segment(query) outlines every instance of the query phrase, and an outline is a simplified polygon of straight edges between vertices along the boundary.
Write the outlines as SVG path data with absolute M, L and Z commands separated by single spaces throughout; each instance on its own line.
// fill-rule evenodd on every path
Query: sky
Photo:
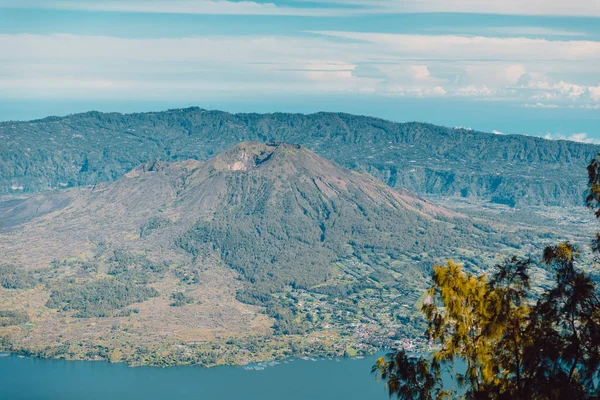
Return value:
M 291 1 L 159 0 L 0 0 L 0 120 L 25 120 L 92 110 L 124 112 L 153 111 L 191 106 L 235 112 L 296 112 L 339 111 L 380 117 L 396 121 L 420 121 L 500 133 L 516 133 L 600 143 L 600 0 L 361 0 Z

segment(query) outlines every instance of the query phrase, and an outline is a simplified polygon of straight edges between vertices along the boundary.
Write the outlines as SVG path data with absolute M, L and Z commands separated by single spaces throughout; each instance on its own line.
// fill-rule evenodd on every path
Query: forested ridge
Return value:
M 463 129 L 454 129 L 416 122 L 397 123 L 375 118 L 338 113 L 296 114 L 233 114 L 196 108 L 188 108 L 159 112 L 128 114 L 91 112 L 63 117 L 53 117 L 27 122 L 0 122 L 0 195 L 38 192 L 50 189 L 94 184 L 116 179 L 143 162 L 151 160 L 179 161 L 189 159 L 206 160 L 240 141 L 282 141 L 301 144 L 321 155 L 351 169 L 367 171 L 392 187 L 402 187 L 424 194 L 470 197 L 510 205 L 567 205 L 584 204 L 579 188 L 584 184 L 585 165 L 600 151 L 600 146 L 566 141 L 552 141 L 534 137 L 517 135 L 498 135 Z

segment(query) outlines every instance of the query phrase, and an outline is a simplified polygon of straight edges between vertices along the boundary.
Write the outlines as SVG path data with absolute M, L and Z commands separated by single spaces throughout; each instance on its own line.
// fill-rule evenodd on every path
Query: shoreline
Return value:
M 288 357 L 264 358 L 260 358 L 244 363 L 207 363 L 200 360 L 197 362 L 184 362 L 164 364 L 160 362 L 154 363 L 137 363 L 132 360 L 120 360 L 115 362 L 108 358 L 100 358 L 82 357 L 72 358 L 61 356 L 46 356 L 32 352 L 26 349 L 13 349 L 9 350 L 4 347 L 0 347 L 0 357 L 8 357 L 13 356 L 21 358 L 31 358 L 41 360 L 56 360 L 82 362 L 104 362 L 108 364 L 125 365 L 130 368 L 135 368 L 146 367 L 160 369 L 166 369 L 176 367 L 200 367 L 206 369 L 212 369 L 218 367 L 237 367 L 247 369 L 253 369 L 258 370 L 284 363 L 299 361 L 313 361 L 311 362 L 330 360 L 360 360 L 379 353 L 386 354 L 391 350 L 388 349 L 376 349 L 370 352 L 359 351 L 356 355 L 350 356 L 327 354 L 329 355 L 310 354 L 292 355 Z
M 288 358 L 268 360 L 252 362 L 245 364 L 219 364 L 206 366 L 201 364 L 179 364 L 166 366 L 144 365 L 134 365 L 123 362 L 114 363 L 106 359 L 72 359 L 52 357 L 43 357 L 36 355 L 0 350 L 0 358 L 12 357 L 22 359 L 31 359 L 41 361 L 58 361 L 82 363 L 104 363 L 110 365 L 121 365 L 132 369 L 143 368 L 157 369 L 158 370 L 179 368 L 183 367 L 198 368 L 205 370 L 210 370 L 221 367 L 227 367 L 238 368 L 250 371 L 259 371 L 274 367 L 283 364 L 289 364 L 295 362 L 312 362 L 333 361 L 337 362 L 348 361 L 360 361 L 375 355 L 384 356 L 389 350 L 380 349 L 373 353 L 363 355 L 351 356 L 337 356 L 333 357 L 319 356 L 292 356 Z

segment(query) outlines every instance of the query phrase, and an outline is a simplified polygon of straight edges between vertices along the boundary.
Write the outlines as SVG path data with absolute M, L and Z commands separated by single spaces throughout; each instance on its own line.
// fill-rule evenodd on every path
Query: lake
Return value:
M 361 359 L 320 360 L 316 361 L 295 359 L 258 370 L 249 370 L 242 367 L 219 367 L 207 369 L 200 367 L 176 367 L 164 369 L 146 367 L 132 368 L 122 364 L 111 364 L 104 362 L 91 362 L 20 358 L 14 355 L 2 355 L 0 359 L 0 399 L 22 400 L 105 400 L 200 399 L 291 400 L 308 399 L 381 400 L 388 399 L 384 384 L 376 381 L 370 370 L 377 356 L 372 356 Z

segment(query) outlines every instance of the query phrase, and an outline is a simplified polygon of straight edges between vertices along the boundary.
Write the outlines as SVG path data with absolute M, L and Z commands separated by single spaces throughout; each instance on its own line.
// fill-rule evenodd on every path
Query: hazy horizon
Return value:
M 307 1 L 152 1 L 24 1 L 0 0 L 0 47 L 6 50 L 0 55 L 0 120 L 26 120 L 95 110 L 121 112 L 148 111 L 191 106 L 235 112 L 301 112 L 336 111 L 379 117 L 395 121 L 419 121 L 448 126 L 462 126 L 484 131 L 494 131 L 591 142 L 600 142 L 600 82 L 596 66 L 600 61 L 600 7 L 592 2 L 580 0 L 567 4 L 552 0 L 530 4 L 457 1 L 330 1 L 323 3 Z

